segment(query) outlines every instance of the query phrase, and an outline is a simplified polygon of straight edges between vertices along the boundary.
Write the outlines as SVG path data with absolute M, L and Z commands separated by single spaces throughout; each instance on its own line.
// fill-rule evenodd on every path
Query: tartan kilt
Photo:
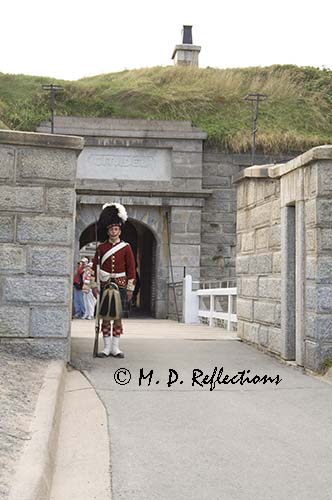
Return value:
M 129 309 L 130 307 L 127 295 L 127 291 L 126 287 L 118 287 L 121 299 L 122 310 L 122 314 L 121 317 L 124 318 L 128 318 L 129 316 Z M 104 287 L 105 286 L 101 285 L 100 292 L 100 296 L 102 296 Z
M 125 288 L 120 288 L 119 286 L 120 297 L 121 295 L 122 311 L 122 317 L 124 318 L 128 318 L 129 316 L 129 305 L 127 293 L 127 289 Z

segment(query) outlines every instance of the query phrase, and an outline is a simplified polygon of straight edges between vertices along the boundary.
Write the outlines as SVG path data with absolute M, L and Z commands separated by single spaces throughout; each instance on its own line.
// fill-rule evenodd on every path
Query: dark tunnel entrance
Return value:
M 156 240 L 151 230 L 145 225 L 135 220 L 128 219 L 122 230 L 121 239 L 131 244 L 137 265 L 138 281 L 138 286 L 135 291 L 132 305 L 131 306 L 131 316 L 155 316 L 156 288 Z M 86 256 L 92 259 L 95 252 L 95 224 L 90 224 L 82 233 L 80 237 L 80 257 Z

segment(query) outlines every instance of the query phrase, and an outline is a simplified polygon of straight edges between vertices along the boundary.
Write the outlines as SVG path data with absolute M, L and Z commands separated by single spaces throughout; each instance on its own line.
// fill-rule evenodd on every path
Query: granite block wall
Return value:
M 236 186 L 233 181 L 243 169 L 251 165 L 251 154 L 228 154 L 209 144 L 205 144 L 203 154 L 203 169 L 202 188 L 212 190 L 212 194 L 207 198 L 202 213 L 201 273 L 201 278 L 207 280 L 220 280 L 224 278 L 235 278 L 236 274 L 235 266 L 236 262 L 236 221 L 237 199 Z M 295 152 L 287 154 L 273 155 L 256 154 L 257 165 L 262 165 L 286 161 L 295 156 Z M 261 241 L 264 236 L 264 230 L 257 236 Z M 249 240 L 245 243 L 250 245 Z M 258 245 L 263 243 L 259 241 Z
M 207 280 L 235 276 L 236 234 L 236 187 L 232 184 L 233 176 L 239 172 L 240 167 L 232 162 L 230 158 L 215 149 L 209 148 L 205 148 L 203 156 L 203 177 L 202 184 L 203 188 L 213 190 L 212 194 L 208 198 L 202 211 L 202 234 L 201 257 L 201 278 Z
M 83 147 L 83 139 L 77 138 L 18 132 L 0 131 L 0 342 L 25 342 L 36 355 L 68 359 L 71 312 L 75 202 L 75 185 L 77 156 Z
M 238 294 L 237 301 L 238 333 L 241 338 L 260 345 L 273 352 L 280 353 L 280 303 L 281 299 L 280 236 L 280 211 L 279 180 L 253 179 L 247 179 L 239 184 L 237 196 L 237 286 Z
M 305 347 L 304 360 L 305 364 L 314 370 L 320 369 L 326 364 L 332 364 L 332 180 L 332 156 L 331 158 L 317 161 L 307 170 L 304 182 L 304 186 L 306 198 L 305 205 L 305 246 L 306 250 L 305 283 Z
M 332 146 L 319 146 L 284 164 L 247 168 L 239 175 L 237 195 L 237 263 L 238 297 L 237 303 L 238 331 L 241 337 L 308 369 L 318 371 L 332 364 L 332 154 Z

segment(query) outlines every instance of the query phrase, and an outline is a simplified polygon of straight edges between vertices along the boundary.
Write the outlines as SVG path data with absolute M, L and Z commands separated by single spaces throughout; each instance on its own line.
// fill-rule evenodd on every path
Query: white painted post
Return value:
M 231 331 L 231 324 L 232 306 L 232 296 L 229 292 L 228 299 L 228 314 L 227 327 L 227 331 Z
M 209 325 L 210 327 L 213 326 L 213 315 L 215 302 L 214 295 L 211 294 L 210 297 L 210 312 Z
M 196 292 L 192 291 L 192 275 L 186 275 L 183 279 L 183 308 L 182 319 L 184 323 L 191 324 L 198 324 L 199 322 L 198 314 L 199 306 L 199 298 Z

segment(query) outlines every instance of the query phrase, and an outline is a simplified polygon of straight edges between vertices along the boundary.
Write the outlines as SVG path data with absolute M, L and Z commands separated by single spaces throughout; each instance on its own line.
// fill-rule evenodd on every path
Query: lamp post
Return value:
M 47 91 L 50 91 L 50 100 L 51 120 L 51 132 L 53 135 L 54 131 L 54 120 L 56 99 L 56 92 L 64 90 L 63 89 L 63 87 L 57 85 L 51 84 L 47 85 L 43 85 L 43 89 Z
M 253 123 L 252 136 L 252 165 L 254 165 L 255 159 L 256 140 L 257 126 L 257 122 L 259 115 L 259 103 L 267 99 L 268 96 L 264 94 L 254 93 L 250 93 L 252 94 L 247 94 L 244 98 L 245 101 L 249 101 L 251 104 L 251 110 Z

